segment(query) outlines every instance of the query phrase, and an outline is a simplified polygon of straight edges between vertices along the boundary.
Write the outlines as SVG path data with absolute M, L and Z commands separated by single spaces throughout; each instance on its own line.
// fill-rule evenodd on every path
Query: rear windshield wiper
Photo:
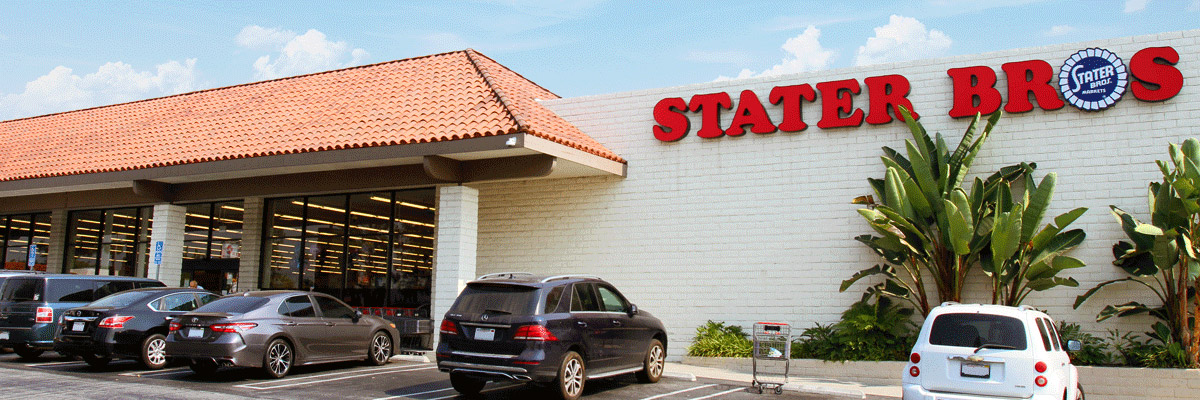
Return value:
M 502 310 L 490 309 L 486 309 L 485 308 L 484 313 L 491 313 L 507 315 L 511 315 L 513 313 L 511 312 Z
M 984 344 L 975 349 L 973 353 L 977 353 L 981 350 L 986 348 L 1003 349 L 1016 350 L 1017 348 L 1013 346 L 1001 344 L 989 343 L 988 344 Z

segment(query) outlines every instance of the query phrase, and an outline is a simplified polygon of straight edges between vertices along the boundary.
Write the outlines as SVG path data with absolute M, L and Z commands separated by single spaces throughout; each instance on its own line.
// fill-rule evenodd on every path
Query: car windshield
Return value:
M 142 300 L 151 295 L 151 293 L 141 292 L 122 292 L 107 296 L 89 304 L 88 307 L 100 307 L 123 308 Z
M 537 288 L 514 285 L 495 285 L 477 284 L 468 286 L 459 296 L 450 312 L 457 313 L 487 313 L 502 314 L 531 315 L 537 303 L 536 298 Z
M 982 347 L 987 348 L 1021 350 L 1026 350 L 1026 332 L 1020 320 L 1016 318 L 990 314 L 966 313 L 950 313 L 937 316 L 933 323 L 929 338 L 929 343 L 935 345 L 976 348 Z
M 260 297 L 231 296 L 218 299 L 194 310 L 194 312 L 219 312 L 237 314 L 243 314 L 255 310 L 268 302 L 268 299 Z

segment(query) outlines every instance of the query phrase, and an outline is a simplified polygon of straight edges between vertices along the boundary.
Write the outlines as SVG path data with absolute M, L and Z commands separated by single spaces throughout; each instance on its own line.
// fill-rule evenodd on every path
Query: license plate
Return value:
M 72 331 L 81 332 L 85 330 L 85 323 L 83 322 L 74 322 L 72 326 Z
M 493 341 L 495 337 L 495 329 L 491 328 L 476 328 L 476 332 L 474 337 L 476 341 L 477 340 Z
M 960 374 L 965 377 L 988 378 L 990 377 L 990 365 L 984 364 L 963 363 L 960 368 Z
M 199 338 L 203 337 L 203 329 L 201 328 L 189 328 L 186 333 L 186 337 L 191 338 Z
M 8 331 L 0 331 L 0 340 L 6 340 L 10 339 L 10 335 Z

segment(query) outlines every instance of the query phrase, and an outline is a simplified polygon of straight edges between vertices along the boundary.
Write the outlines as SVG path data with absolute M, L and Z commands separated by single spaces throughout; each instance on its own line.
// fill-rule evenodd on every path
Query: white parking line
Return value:
M 511 388 L 524 385 L 522 384 L 512 384 L 510 385 L 501 386 L 482 390 L 481 389 L 480 393 L 488 392 L 498 390 Z M 453 395 L 433 398 L 426 400 L 439 400 L 451 398 L 460 396 L 457 394 Z
M 26 366 L 33 367 L 53 366 L 74 365 L 83 365 L 87 363 L 80 361 L 61 361 L 59 362 L 51 362 L 41 363 L 25 364 Z
M 691 400 L 698 400 L 707 399 L 724 395 L 740 391 L 745 391 L 745 388 L 737 388 L 709 395 L 690 399 Z
M 407 397 L 439 392 L 445 391 L 454 390 L 453 388 L 445 388 L 443 389 L 433 390 L 421 392 L 398 395 L 387 397 L 372 399 L 375 400 L 386 400 L 403 398 Z
M 405 369 L 399 369 L 355 375 L 301 382 L 279 385 L 274 385 L 267 387 L 259 387 L 250 385 L 262 384 L 262 382 L 253 384 L 241 385 L 234 386 L 241 388 L 246 388 L 258 390 L 268 390 L 288 387 L 305 385 L 329 382 L 346 379 L 350 379 L 368 376 L 402 372 L 409 372 L 419 370 L 438 368 L 435 366 L 422 366 L 417 368 Z
M 188 372 L 190 372 L 188 367 L 178 367 L 174 368 L 166 369 L 154 371 L 135 371 L 118 374 L 123 376 L 142 377 L 149 376 L 170 375 Z
M 699 386 L 667 393 L 662 394 L 642 399 L 643 400 L 651 400 L 666 397 L 677 394 L 688 392 L 705 388 L 717 386 L 716 384 L 709 384 L 707 385 Z
M 267 384 L 276 384 L 281 382 L 285 382 L 329 376 L 337 375 L 350 374 L 361 371 L 359 370 L 344 370 L 346 371 L 341 371 L 322 374 L 310 375 L 287 378 L 261 382 L 250 383 L 244 385 Z M 399 365 L 395 366 L 385 367 L 374 369 L 375 371 L 388 370 L 404 369 L 417 366 L 418 365 Z

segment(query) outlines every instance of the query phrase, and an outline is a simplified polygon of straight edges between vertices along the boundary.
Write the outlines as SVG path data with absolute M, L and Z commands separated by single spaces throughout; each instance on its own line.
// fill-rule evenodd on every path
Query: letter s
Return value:
M 688 110 L 688 104 L 681 98 L 666 98 L 659 101 L 655 106 L 653 112 L 654 119 L 658 124 L 653 127 L 653 132 L 656 139 L 666 142 L 671 142 L 679 140 L 686 136 L 690 128 L 690 120 L 683 112 Z
M 1131 85 L 1132 94 L 1139 100 L 1151 102 L 1164 101 L 1173 97 L 1179 93 L 1183 85 L 1183 77 L 1180 71 L 1174 66 L 1179 60 L 1179 54 L 1171 47 L 1149 47 L 1138 52 L 1130 59 L 1130 71 L 1136 79 Z

